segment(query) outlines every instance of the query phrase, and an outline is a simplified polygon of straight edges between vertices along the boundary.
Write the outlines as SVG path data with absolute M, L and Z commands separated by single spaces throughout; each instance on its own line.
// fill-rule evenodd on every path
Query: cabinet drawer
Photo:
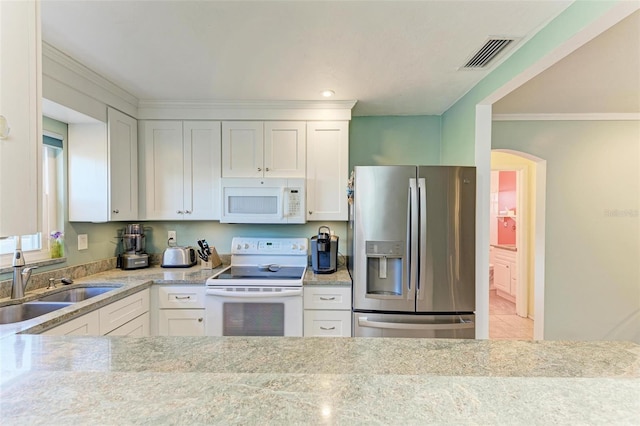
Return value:
M 344 311 L 340 310 L 336 311 L 326 310 L 327 311 L 307 310 L 304 313 L 304 337 L 351 337 L 351 311 Z
M 158 306 L 162 309 L 196 309 L 205 307 L 204 299 L 205 295 L 205 290 L 204 286 L 194 287 L 196 286 L 172 286 L 168 287 L 158 287 Z
M 147 289 L 112 303 L 104 307 L 99 310 L 100 318 L 100 334 L 105 335 L 142 314 L 149 311 L 149 290 Z
M 505 262 L 515 262 L 516 260 L 516 253 L 515 251 L 500 249 L 495 249 L 494 254 L 495 261 L 499 261 L 501 260 Z
M 148 312 L 128 322 L 114 330 L 106 334 L 112 336 L 146 337 L 149 336 L 149 327 L 150 323 L 149 316 Z
M 99 311 L 93 311 L 48 330 L 42 333 L 45 335 L 58 335 L 95 336 L 99 335 Z
M 351 310 L 351 287 L 305 287 L 303 299 L 304 303 L 304 309 L 320 309 L 343 310 Z

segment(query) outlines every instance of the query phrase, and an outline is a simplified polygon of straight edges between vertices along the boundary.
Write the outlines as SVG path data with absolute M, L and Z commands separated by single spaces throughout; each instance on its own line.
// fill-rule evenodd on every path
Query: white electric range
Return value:
M 302 285 L 308 262 L 308 240 L 304 238 L 260 238 L 236 237 L 232 240 L 231 265 L 206 280 L 206 334 L 212 336 L 303 336 L 303 322 Z

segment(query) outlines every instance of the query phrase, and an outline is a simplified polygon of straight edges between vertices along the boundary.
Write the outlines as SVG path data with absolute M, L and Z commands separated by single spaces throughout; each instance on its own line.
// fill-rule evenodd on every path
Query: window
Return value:
M 40 225 L 40 232 L 32 235 L 25 235 L 21 236 L 22 249 L 28 262 L 43 260 L 49 258 L 49 235 L 54 232 L 63 230 L 63 137 L 49 132 L 45 132 L 41 153 L 42 165 L 42 193 L 40 202 L 42 214 L 42 221 Z M 0 240 L 0 266 L 7 266 L 11 264 L 12 256 L 15 246 L 15 241 L 11 239 Z

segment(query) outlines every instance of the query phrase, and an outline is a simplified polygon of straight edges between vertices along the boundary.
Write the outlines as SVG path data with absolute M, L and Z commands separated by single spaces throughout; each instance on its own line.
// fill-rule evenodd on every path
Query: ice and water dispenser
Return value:
M 367 275 L 367 295 L 390 296 L 403 296 L 403 258 L 405 251 L 405 241 L 366 241 Z

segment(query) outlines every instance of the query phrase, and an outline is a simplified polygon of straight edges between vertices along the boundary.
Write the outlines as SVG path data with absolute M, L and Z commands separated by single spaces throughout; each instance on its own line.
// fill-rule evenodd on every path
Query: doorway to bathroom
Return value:
M 534 188 L 531 187 L 535 181 L 535 162 L 510 153 L 495 150 L 491 155 L 490 225 L 489 274 L 489 339 L 509 339 L 532 340 L 534 324 L 534 303 L 533 278 L 530 266 L 534 264 L 531 257 L 533 253 L 530 243 L 534 238 L 532 218 L 535 210 Z

